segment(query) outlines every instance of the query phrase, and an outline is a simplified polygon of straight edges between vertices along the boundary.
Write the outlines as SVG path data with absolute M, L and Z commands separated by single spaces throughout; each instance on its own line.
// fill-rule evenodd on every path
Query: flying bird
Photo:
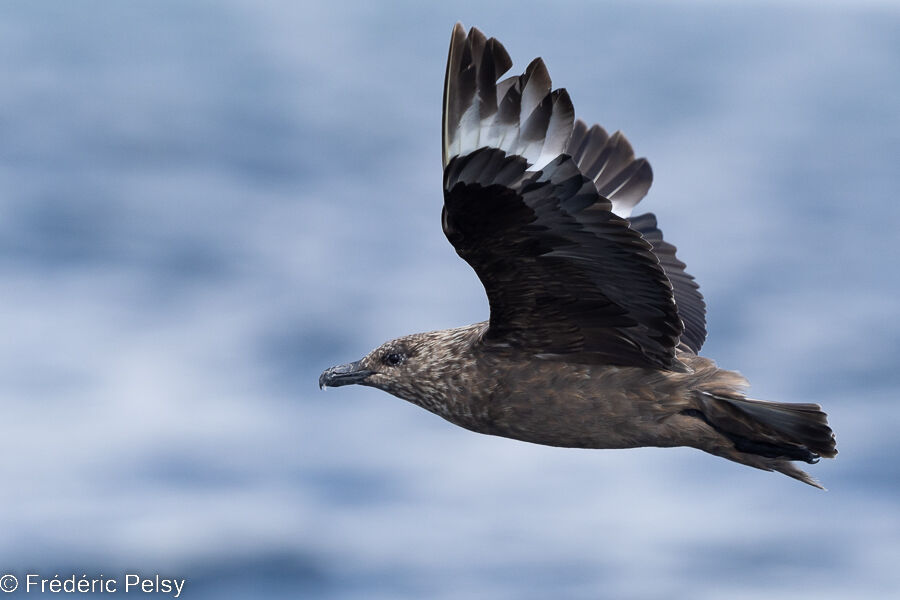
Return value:
M 819 405 L 759 401 L 746 396 L 747 381 L 737 372 L 719 369 L 713 361 L 698 354 L 706 337 L 705 302 L 694 280 L 662 234 L 652 213 L 633 216 L 632 211 L 651 187 L 652 171 L 645 158 L 637 158 L 625 137 L 575 119 L 573 105 L 565 89 L 553 89 L 545 62 L 536 57 L 522 74 L 500 79 L 513 65 L 502 43 L 457 23 L 452 32 L 443 96 L 443 231 L 457 252 L 475 271 L 488 294 L 490 320 L 452 329 L 408 335 L 386 342 L 358 361 L 326 369 L 318 379 L 321 388 L 357 384 L 383 389 L 469 430 L 550 446 L 579 448 L 692 447 L 749 466 L 782 473 L 819 488 L 821 484 L 793 464 L 836 456 L 835 438 Z

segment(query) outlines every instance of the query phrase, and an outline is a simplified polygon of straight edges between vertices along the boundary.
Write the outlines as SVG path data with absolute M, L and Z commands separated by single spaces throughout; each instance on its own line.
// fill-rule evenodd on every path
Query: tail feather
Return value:
M 827 416 L 818 404 L 806 403 L 785 403 L 767 402 L 742 398 L 726 398 L 724 400 L 761 423 L 784 435 L 822 457 L 833 458 L 837 453 L 834 435 L 827 422 Z
M 793 465 L 790 461 L 803 461 L 811 464 L 817 462 L 820 457 L 832 458 L 837 454 L 834 435 L 827 422 L 827 416 L 817 404 L 798 404 L 767 402 L 745 398 L 737 394 L 727 396 L 703 392 L 697 395 L 698 409 L 683 411 L 684 414 L 700 418 L 731 442 L 730 448 L 711 448 L 712 452 L 735 461 L 769 471 L 777 471 L 811 485 L 824 489 L 817 481 Z
M 782 460 L 775 463 L 761 466 L 754 464 L 750 465 L 765 470 L 772 471 L 776 471 L 822 490 L 827 489 L 817 480 L 804 471 L 798 468 L 791 462 Z

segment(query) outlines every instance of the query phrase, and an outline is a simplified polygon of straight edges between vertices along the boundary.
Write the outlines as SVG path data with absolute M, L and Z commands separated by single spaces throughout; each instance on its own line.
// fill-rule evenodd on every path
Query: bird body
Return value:
M 834 438 L 825 415 L 817 405 L 764 402 L 745 397 L 746 380 L 736 372 L 719 369 L 711 359 L 697 355 L 706 336 L 704 301 L 693 279 L 663 237 L 652 214 L 632 216 L 632 210 L 651 186 L 652 173 L 646 159 L 636 159 L 625 137 L 576 120 L 566 90 L 552 90 L 544 62 L 536 58 L 522 75 L 497 81 L 512 64 L 502 45 L 473 28 L 467 35 L 458 23 L 453 32 L 444 91 L 444 186 L 443 231 L 460 256 L 473 267 L 487 290 L 491 320 L 458 328 L 410 335 L 387 342 L 358 361 L 326 370 L 319 379 L 320 387 L 359 384 L 375 387 L 416 404 L 467 430 L 545 445 L 577 448 L 692 447 L 756 468 L 777 471 L 820 488 L 818 483 L 791 463 L 797 460 L 811 463 L 836 454 Z
M 689 446 L 757 468 L 778 471 L 818 487 L 814 479 L 792 465 L 785 457 L 815 462 L 817 455 L 812 448 L 826 456 L 835 446 L 824 415 L 816 405 L 763 402 L 745 398 L 741 392 L 748 384 L 739 373 L 718 368 L 712 360 L 687 352 L 678 352 L 687 369 L 683 372 L 670 372 L 642 367 L 586 364 L 544 359 L 510 348 L 493 348 L 483 343 L 488 321 L 457 328 L 414 334 L 387 342 L 356 363 L 336 368 L 351 371 L 351 377 L 366 374 L 363 384 L 376 387 L 419 406 L 459 426 L 475 432 L 549 446 L 592 449 Z M 320 383 L 342 386 L 345 382 L 326 371 Z M 401 364 L 386 368 L 387 356 L 404 356 Z M 747 414 L 746 407 L 755 407 L 763 418 Z M 756 439 L 754 452 L 742 451 L 751 441 Z

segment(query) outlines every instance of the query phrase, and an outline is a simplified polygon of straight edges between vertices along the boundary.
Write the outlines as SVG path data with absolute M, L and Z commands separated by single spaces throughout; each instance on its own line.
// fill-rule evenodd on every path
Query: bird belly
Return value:
M 569 395 L 552 394 L 542 395 L 537 393 L 500 399 L 492 402 L 486 433 L 543 445 L 577 448 L 629 448 L 647 446 L 671 446 L 663 434 L 666 426 L 661 422 L 665 416 L 658 403 L 637 401 L 622 390 L 614 393 L 584 395 L 577 393 Z

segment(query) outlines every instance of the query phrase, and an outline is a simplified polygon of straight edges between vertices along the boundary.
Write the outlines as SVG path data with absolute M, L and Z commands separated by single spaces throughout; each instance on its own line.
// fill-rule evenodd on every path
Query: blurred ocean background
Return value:
M 886 598 L 900 595 L 900 300 L 900 4 L 884 2 L 396 2 L 22 2 L 0 3 L 0 454 L 0 573 L 121 577 L 127 571 L 187 579 L 183 598 L 457 599 L 636 598 Z M 440 103 L 449 32 L 458 19 L 502 40 L 520 72 L 533 56 L 543 55 L 556 85 L 568 87 L 579 117 L 622 131 L 653 166 L 656 183 L 640 208 L 654 212 L 708 299 L 710 336 L 703 353 L 749 377 L 755 398 L 823 404 L 838 435 L 839 457 L 808 468 L 831 490 L 824 493 L 782 476 L 746 468 L 691 450 L 584 451 L 546 448 L 470 433 L 382 392 L 358 387 L 319 392 L 316 376 L 329 365 L 353 360 L 392 336 L 477 322 L 488 315 L 482 287 L 441 234 Z

